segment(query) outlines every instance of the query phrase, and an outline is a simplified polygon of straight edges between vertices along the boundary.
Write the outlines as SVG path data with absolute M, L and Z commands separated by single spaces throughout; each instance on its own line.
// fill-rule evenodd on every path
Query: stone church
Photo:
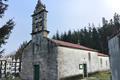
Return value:
M 109 70 L 109 60 L 108 56 L 97 52 L 97 50 L 96 50 L 82 46 L 83 45 L 75 44 L 71 43 L 57 40 L 50 39 L 47 37 L 49 33 L 49 32 L 47 29 L 47 15 L 48 11 L 46 9 L 45 4 L 44 6 L 41 2 L 41 0 L 38 0 L 38 2 L 35 8 L 34 12 L 32 16 L 32 34 L 31 32 L 32 39 L 27 45 L 24 49 L 22 57 L 22 70 L 20 74 L 21 78 L 24 80 L 60 80 L 69 77 L 78 75 L 83 74 L 83 69 L 84 69 L 82 65 L 84 64 L 86 68 L 85 71 L 87 73 L 101 71 L 105 70 Z

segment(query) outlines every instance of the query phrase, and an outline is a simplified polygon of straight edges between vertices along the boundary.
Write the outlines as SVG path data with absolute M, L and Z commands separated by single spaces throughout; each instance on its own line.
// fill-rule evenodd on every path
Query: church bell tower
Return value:
M 47 36 L 49 32 L 48 30 L 47 32 L 47 15 L 48 11 L 46 10 L 46 6 L 42 4 L 41 0 L 38 0 L 38 1 L 33 14 L 32 17 L 32 35 L 40 34 L 40 36 L 47 37 Z

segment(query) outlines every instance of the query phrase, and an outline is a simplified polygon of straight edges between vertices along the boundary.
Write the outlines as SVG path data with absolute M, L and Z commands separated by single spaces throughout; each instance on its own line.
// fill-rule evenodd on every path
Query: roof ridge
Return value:
M 85 50 L 98 52 L 98 50 L 87 47 L 82 45 L 73 43 L 60 40 L 51 39 L 53 42 L 60 46 L 69 47 L 73 48 L 84 49 Z M 63 45 L 63 43 L 64 43 L 64 44 Z

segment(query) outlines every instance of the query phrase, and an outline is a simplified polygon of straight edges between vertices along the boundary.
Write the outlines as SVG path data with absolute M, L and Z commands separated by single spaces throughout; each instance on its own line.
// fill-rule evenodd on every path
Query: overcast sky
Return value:
M 119 6 L 120 1 L 118 0 L 42 0 L 42 1 L 46 6 L 48 11 L 48 29 L 50 32 L 49 37 L 50 37 L 54 34 L 55 34 L 57 30 L 60 32 L 64 32 L 64 31 L 80 29 L 84 27 L 90 23 L 95 23 L 96 27 L 97 26 L 102 23 L 102 17 L 104 17 L 109 20 L 110 19 L 112 18 L 114 13 L 116 12 L 120 14 L 120 4 Z M 31 16 L 35 8 L 36 2 L 37 4 L 37 0 L 9 0 L 8 4 L 9 4 L 8 10 L 6 12 L 4 19 L 1 19 L 1 21 L 0 25 L 4 24 L 4 22 L 13 17 L 16 24 L 16 25 L 8 41 L 8 43 L 3 47 L 6 49 L 6 53 L 10 53 L 16 50 L 23 41 L 28 41 L 31 39 L 31 35 L 30 35 L 32 27 L 32 20 Z

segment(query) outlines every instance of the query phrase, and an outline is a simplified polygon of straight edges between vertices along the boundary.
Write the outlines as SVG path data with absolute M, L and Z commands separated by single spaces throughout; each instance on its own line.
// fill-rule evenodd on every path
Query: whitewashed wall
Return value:
M 99 71 L 105 71 L 110 69 L 110 66 L 109 57 L 103 56 L 98 56 L 99 60 Z
M 59 78 L 68 77 L 77 75 L 82 74 L 83 71 L 79 69 L 79 64 L 87 63 L 88 71 L 89 72 L 96 72 L 98 69 L 98 61 L 97 52 L 88 51 L 77 49 L 68 48 L 64 47 L 58 47 L 58 70 Z M 92 54 L 91 55 L 91 63 L 88 59 L 88 53 Z
M 83 51 L 86 53 L 90 52 L 88 53 L 91 54 L 91 59 L 88 59 L 88 64 L 87 62 L 88 66 L 88 72 L 90 73 L 98 71 L 98 52 L 88 51 Z M 90 56 L 85 56 L 88 57 Z
M 109 50 L 110 58 L 111 67 L 112 73 L 112 80 L 120 80 L 120 75 L 119 77 L 120 73 L 120 49 L 119 45 L 120 45 L 118 36 L 116 36 L 114 37 L 108 41 Z

